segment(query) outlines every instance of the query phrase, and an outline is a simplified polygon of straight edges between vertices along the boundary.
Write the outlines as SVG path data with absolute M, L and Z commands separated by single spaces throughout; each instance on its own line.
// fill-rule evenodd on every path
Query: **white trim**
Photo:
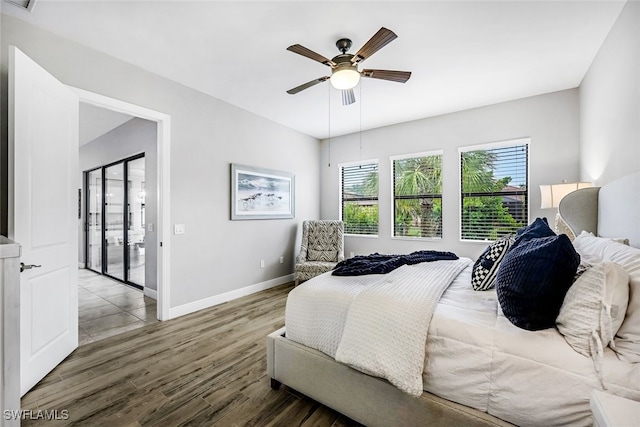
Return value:
M 29 0 L 28 7 L 27 5 L 27 10 L 30 12 L 32 12 L 35 6 L 37 0 Z
M 155 300 L 157 300 L 158 294 L 156 290 L 148 288 L 145 287 L 143 291 L 144 295 Z
M 375 159 L 365 160 L 348 162 L 340 163 L 338 164 L 338 168 L 353 166 L 368 164 L 374 163 L 378 164 L 379 163 L 379 159 Z
M 171 117 L 167 114 L 74 87 L 67 86 L 77 94 L 81 102 L 149 120 L 157 123 L 157 141 L 158 199 L 158 249 L 157 315 L 159 320 L 167 320 L 171 318 L 169 314 L 170 309 L 170 238 L 171 234 L 170 225 L 170 177 Z
M 458 154 L 465 152 L 494 149 L 508 147 L 516 145 L 530 144 L 532 138 L 528 137 L 524 137 L 520 138 L 486 143 L 481 143 L 476 145 L 472 145 L 468 146 L 458 147 Z
M 294 273 L 288 275 L 273 279 L 217 295 L 171 308 L 169 310 L 169 317 L 171 319 L 192 313 L 224 303 L 233 300 L 246 296 L 290 282 L 294 280 Z
M 400 236 L 391 236 L 391 239 L 394 240 L 416 241 L 423 242 L 430 242 L 441 241 L 443 237 L 422 237 Z
M 371 239 L 375 238 L 379 238 L 379 236 L 378 234 L 374 235 L 364 234 L 349 234 L 345 233 L 344 236 L 345 237 L 365 238 L 369 238 Z
M 8 0 L 8 3 L 27 11 L 31 13 L 33 10 L 35 6 L 35 4 L 37 0 L 26 0 L 26 5 L 24 1 L 16 0 Z
M 390 156 L 389 158 L 392 165 L 394 160 L 399 160 L 431 156 L 440 155 L 444 155 L 444 150 L 440 149 L 441 150 L 435 150 L 423 152 L 403 154 L 404 155 L 398 155 Z

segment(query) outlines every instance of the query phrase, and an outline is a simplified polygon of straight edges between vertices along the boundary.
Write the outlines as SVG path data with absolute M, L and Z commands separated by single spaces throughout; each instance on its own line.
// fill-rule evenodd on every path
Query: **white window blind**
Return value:
M 460 149 L 461 195 L 461 240 L 494 240 L 504 235 L 515 233 L 517 229 L 528 223 L 528 139 L 477 149 L 470 147 Z
M 345 227 L 345 234 L 368 235 L 378 235 L 378 165 L 377 161 L 370 161 L 357 164 L 344 165 L 340 165 L 341 181 L 341 217 Z
M 442 152 L 416 154 L 399 157 L 392 157 L 393 181 L 393 212 L 394 216 L 393 237 L 432 238 L 442 238 Z

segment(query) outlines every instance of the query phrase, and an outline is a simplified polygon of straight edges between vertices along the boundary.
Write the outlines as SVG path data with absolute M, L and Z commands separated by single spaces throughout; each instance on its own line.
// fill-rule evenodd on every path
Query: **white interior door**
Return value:
M 9 47 L 9 159 L 14 161 L 9 172 L 13 194 L 9 196 L 9 236 L 22 245 L 22 263 L 42 266 L 22 271 L 20 288 L 21 356 L 21 396 L 30 389 L 78 346 L 77 252 L 78 176 L 78 121 L 79 99 L 73 92 L 15 47 Z

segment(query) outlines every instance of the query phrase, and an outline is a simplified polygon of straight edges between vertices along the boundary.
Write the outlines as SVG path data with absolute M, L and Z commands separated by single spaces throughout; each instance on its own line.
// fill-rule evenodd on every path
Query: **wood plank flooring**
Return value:
M 169 321 L 156 323 L 80 347 L 22 398 L 22 410 L 31 411 L 22 421 L 22 426 L 177 426 L 181 425 L 208 426 L 282 425 L 291 426 L 360 426 L 356 422 L 284 386 L 272 391 L 266 372 L 266 335 L 283 326 L 286 295 L 294 285 L 289 283 Z M 62 410 L 68 411 L 68 419 L 45 420 L 42 415 L 53 410 L 58 410 L 58 418 L 64 418 Z

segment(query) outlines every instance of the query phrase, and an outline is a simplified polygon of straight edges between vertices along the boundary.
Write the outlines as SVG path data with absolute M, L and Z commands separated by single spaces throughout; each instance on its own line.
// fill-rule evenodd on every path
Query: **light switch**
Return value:
M 174 234 L 176 235 L 185 234 L 186 230 L 185 229 L 185 224 L 174 224 Z

